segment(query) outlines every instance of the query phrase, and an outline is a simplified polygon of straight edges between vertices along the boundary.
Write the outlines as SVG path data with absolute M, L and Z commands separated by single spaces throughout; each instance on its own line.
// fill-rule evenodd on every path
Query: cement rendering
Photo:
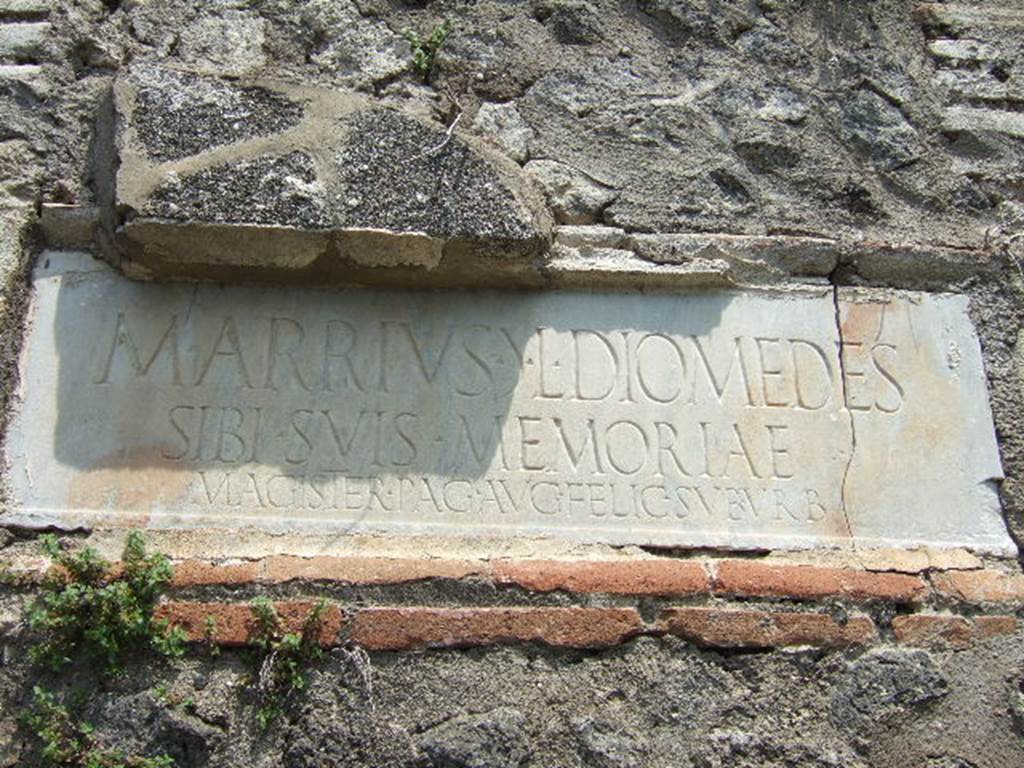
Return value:
M 21 396 L 7 440 L 10 498 L 0 524 L 69 527 L 87 525 L 416 533 L 462 536 L 545 537 L 579 542 L 717 548 L 960 547 L 999 555 L 1016 552 L 1001 516 L 995 482 L 1001 474 L 978 342 L 961 296 L 817 288 L 682 295 L 418 292 L 137 283 L 86 254 L 47 252 L 40 257 L 22 365 Z

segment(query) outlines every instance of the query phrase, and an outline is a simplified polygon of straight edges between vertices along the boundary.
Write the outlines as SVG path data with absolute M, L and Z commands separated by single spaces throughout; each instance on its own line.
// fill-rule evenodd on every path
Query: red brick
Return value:
M 405 650 L 478 646 L 522 642 L 537 642 L 559 647 L 597 648 L 615 646 L 643 630 L 643 623 L 637 611 L 631 608 L 583 608 L 579 607 L 525 608 L 478 608 L 380 607 L 360 610 L 354 618 L 349 639 L 362 647 L 373 650 Z
M 301 579 L 332 581 L 356 584 L 393 584 L 434 578 L 453 579 L 489 574 L 487 565 L 478 561 L 459 559 L 445 559 L 317 556 L 307 558 L 281 555 L 267 558 L 262 579 L 273 582 L 282 582 Z
M 197 559 L 181 561 L 175 564 L 174 586 L 233 585 L 256 582 L 277 583 L 299 580 L 340 582 L 350 584 L 393 584 L 433 578 L 457 579 L 489 573 L 487 565 L 477 561 L 453 559 L 387 558 L 319 556 L 307 557 L 276 555 L 260 560 L 235 563 L 219 563 Z
M 159 605 L 155 613 L 157 619 L 165 619 L 185 630 L 189 640 L 199 642 L 211 639 L 219 645 L 238 646 L 249 644 L 255 635 L 257 624 L 251 605 L 246 603 L 197 602 L 169 601 Z M 287 632 L 299 632 L 315 604 L 311 601 L 283 601 L 274 604 L 280 618 L 283 630 Z M 327 605 L 318 635 L 318 641 L 325 646 L 336 645 L 344 622 L 343 612 L 335 605 Z M 207 636 L 207 617 L 214 618 L 214 630 L 212 639 Z
M 804 599 L 817 599 L 829 597 L 840 597 L 858 600 L 880 599 L 898 601 L 919 601 L 927 595 L 927 587 L 923 580 L 913 575 L 799 565 L 779 565 L 739 560 L 719 562 L 714 579 L 714 591 L 721 595 L 751 597 L 770 597 Z
M 976 604 L 991 602 L 1024 604 L 1024 574 L 1008 574 L 992 570 L 976 570 L 974 571 L 949 571 L 932 574 L 932 582 L 936 590 L 944 596 L 969 603 Z
M 971 621 L 961 616 L 930 614 L 896 616 L 892 621 L 892 627 L 897 641 L 903 644 L 918 646 L 962 648 L 968 647 L 974 640 L 974 627 Z
M 180 587 L 210 585 L 235 585 L 248 583 L 256 581 L 260 570 L 259 563 L 251 561 L 247 561 L 235 563 L 219 563 L 202 560 L 191 559 L 174 563 L 174 572 L 173 585 Z
M 975 637 L 979 640 L 984 640 L 992 637 L 1004 635 L 1012 635 L 1016 633 L 1019 625 L 1017 617 L 1010 615 L 992 615 L 990 616 L 979 616 L 975 618 Z
M 638 595 L 686 595 L 705 592 L 710 588 L 707 573 L 702 564 L 693 561 L 663 560 L 608 561 L 566 560 L 501 560 L 494 563 L 495 580 L 499 583 L 516 585 L 532 591 L 543 592 L 558 590 L 580 593 L 600 593 Z
M 715 647 L 766 647 L 810 646 L 834 648 L 865 644 L 877 639 L 877 634 L 873 621 L 866 617 L 855 617 L 843 624 L 824 614 L 721 609 L 692 607 L 663 610 L 658 624 L 662 631 L 684 638 L 699 645 Z
M 947 647 L 958 649 L 966 648 L 975 642 L 981 641 L 997 636 L 1014 634 L 1017 629 L 1017 620 L 1015 616 L 1005 615 L 979 616 L 971 620 L 964 617 L 946 614 L 916 614 L 893 618 L 892 625 L 897 640 L 901 643 L 920 646 Z

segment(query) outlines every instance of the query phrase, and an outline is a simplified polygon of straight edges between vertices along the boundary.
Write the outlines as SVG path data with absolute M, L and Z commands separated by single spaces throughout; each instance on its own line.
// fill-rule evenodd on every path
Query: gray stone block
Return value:
M 38 23 L 23 23 L 5 24 L 0 27 L 0 59 L 18 62 L 31 62 L 36 61 L 43 57 L 47 37 L 51 27 L 50 23 L 42 22 Z
M 527 261 L 542 251 L 550 240 L 550 218 L 515 163 L 418 113 L 385 107 L 357 93 L 294 87 L 279 83 L 238 82 L 143 66 L 118 79 L 106 145 L 114 152 L 102 162 L 118 169 L 102 183 L 105 212 L 102 241 L 106 258 L 132 276 L 233 279 L 310 277 L 318 282 L 352 280 L 352 268 L 401 267 L 429 272 L 446 259 L 493 258 Z

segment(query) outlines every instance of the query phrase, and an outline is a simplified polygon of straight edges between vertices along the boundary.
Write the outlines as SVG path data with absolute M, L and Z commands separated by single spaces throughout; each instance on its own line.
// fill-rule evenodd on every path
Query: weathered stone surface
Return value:
M 535 134 L 513 104 L 486 103 L 481 105 L 472 125 L 478 132 L 492 140 L 517 162 L 524 163 L 529 159 L 530 144 Z
M 596 768 L 639 768 L 643 763 L 643 754 L 642 741 L 629 733 L 622 733 L 610 723 L 590 718 L 581 718 L 573 722 L 573 728 L 579 739 L 579 752 L 586 765 Z
M 13 502 L 0 522 L 69 526 L 93 522 L 163 526 L 253 525 L 275 529 L 398 531 L 469 535 L 540 535 L 594 542 L 728 547 L 901 546 L 966 547 L 986 552 L 1012 553 L 993 482 L 1000 474 L 978 349 L 961 297 L 920 294 L 874 294 L 824 289 L 756 294 L 654 295 L 401 293 L 246 287 L 159 286 L 129 281 L 89 256 L 53 252 L 41 261 L 23 376 L 23 398 L 8 442 Z
M 292 87 L 278 83 L 240 83 L 150 67 L 139 67 L 116 83 L 112 141 L 120 159 L 115 178 L 107 180 L 105 244 L 108 258 L 132 276 L 236 278 L 308 276 L 318 282 L 354 280 L 351 267 L 401 266 L 430 271 L 445 257 L 526 259 L 540 253 L 550 237 L 548 215 L 515 164 L 419 115 L 374 104 L 369 98 L 355 93 Z
M 363 14 L 358 4 L 349 0 L 312 0 L 298 9 L 304 29 L 308 30 L 315 42 L 310 54 L 311 63 L 348 85 L 367 87 L 397 76 L 410 67 L 411 49 L 406 40 L 375 14 Z
M 180 52 L 182 59 L 197 70 L 211 74 L 241 77 L 259 70 L 266 62 L 264 50 L 267 22 L 251 11 L 233 10 L 224 10 L 221 16 L 201 18 L 185 29 L 181 37 Z
M 887 649 L 869 653 L 850 665 L 842 681 L 837 685 L 830 707 L 829 714 L 833 723 L 839 727 L 856 731 L 877 722 L 898 717 L 913 709 L 922 707 L 948 694 L 948 680 L 929 653 L 920 650 L 910 651 Z
M 603 209 L 617 197 L 616 190 L 596 180 L 584 172 L 560 162 L 549 160 L 534 160 L 525 166 L 526 172 L 532 176 L 542 188 L 554 212 L 558 222 L 564 224 L 585 224 L 595 222 Z
M 441 768 L 517 768 L 527 763 L 532 751 L 525 731 L 526 721 L 521 712 L 506 708 L 499 708 L 487 713 L 459 717 L 428 731 L 420 742 L 421 748 L 429 758 L 431 765 Z
M 0 25 L 0 59 L 22 62 L 34 62 L 39 60 L 44 56 L 47 39 L 51 30 L 51 24 L 44 22 L 31 22 Z

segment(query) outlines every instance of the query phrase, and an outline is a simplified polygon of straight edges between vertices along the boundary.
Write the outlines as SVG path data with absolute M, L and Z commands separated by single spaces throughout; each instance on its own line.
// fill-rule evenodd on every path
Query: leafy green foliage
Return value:
M 403 33 L 412 48 L 412 63 L 415 70 L 422 76 L 425 81 L 429 79 L 438 52 L 454 28 L 451 20 L 446 20 L 434 27 L 428 37 L 422 38 L 416 31 L 407 29 Z
M 174 768 L 175 763 L 172 758 L 166 755 L 151 757 L 127 756 L 119 750 L 103 748 L 97 744 L 92 726 L 72 717 L 67 708 L 59 702 L 55 694 L 37 685 L 33 690 L 34 700 L 30 709 L 20 717 L 21 723 L 33 731 L 42 744 L 41 754 L 47 765 L 80 768 Z
M 304 689 L 306 685 L 305 666 L 322 656 L 322 651 L 317 640 L 317 636 L 322 625 L 327 604 L 322 598 L 315 604 L 303 621 L 300 632 L 284 632 L 281 620 L 272 602 L 265 597 L 254 598 L 251 604 L 258 628 L 252 642 L 261 652 L 258 667 L 257 688 L 259 700 L 256 716 L 260 728 L 265 730 L 279 714 L 285 701 L 296 692 Z
M 43 547 L 55 564 L 44 580 L 40 594 L 28 609 L 28 625 L 40 638 L 30 653 L 33 661 L 57 670 L 68 664 L 77 652 L 101 664 L 104 671 L 111 673 L 118 671 L 123 653 L 146 646 L 171 657 L 184 654 L 185 632 L 153 618 L 154 607 L 174 574 L 171 563 L 163 553 L 147 554 L 141 533 L 131 532 L 128 537 L 122 558 L 122 566 L 118 574 L 94 549 L 87 547 L 74 552 L 63 551 L 54 535 L 43 537 Z

